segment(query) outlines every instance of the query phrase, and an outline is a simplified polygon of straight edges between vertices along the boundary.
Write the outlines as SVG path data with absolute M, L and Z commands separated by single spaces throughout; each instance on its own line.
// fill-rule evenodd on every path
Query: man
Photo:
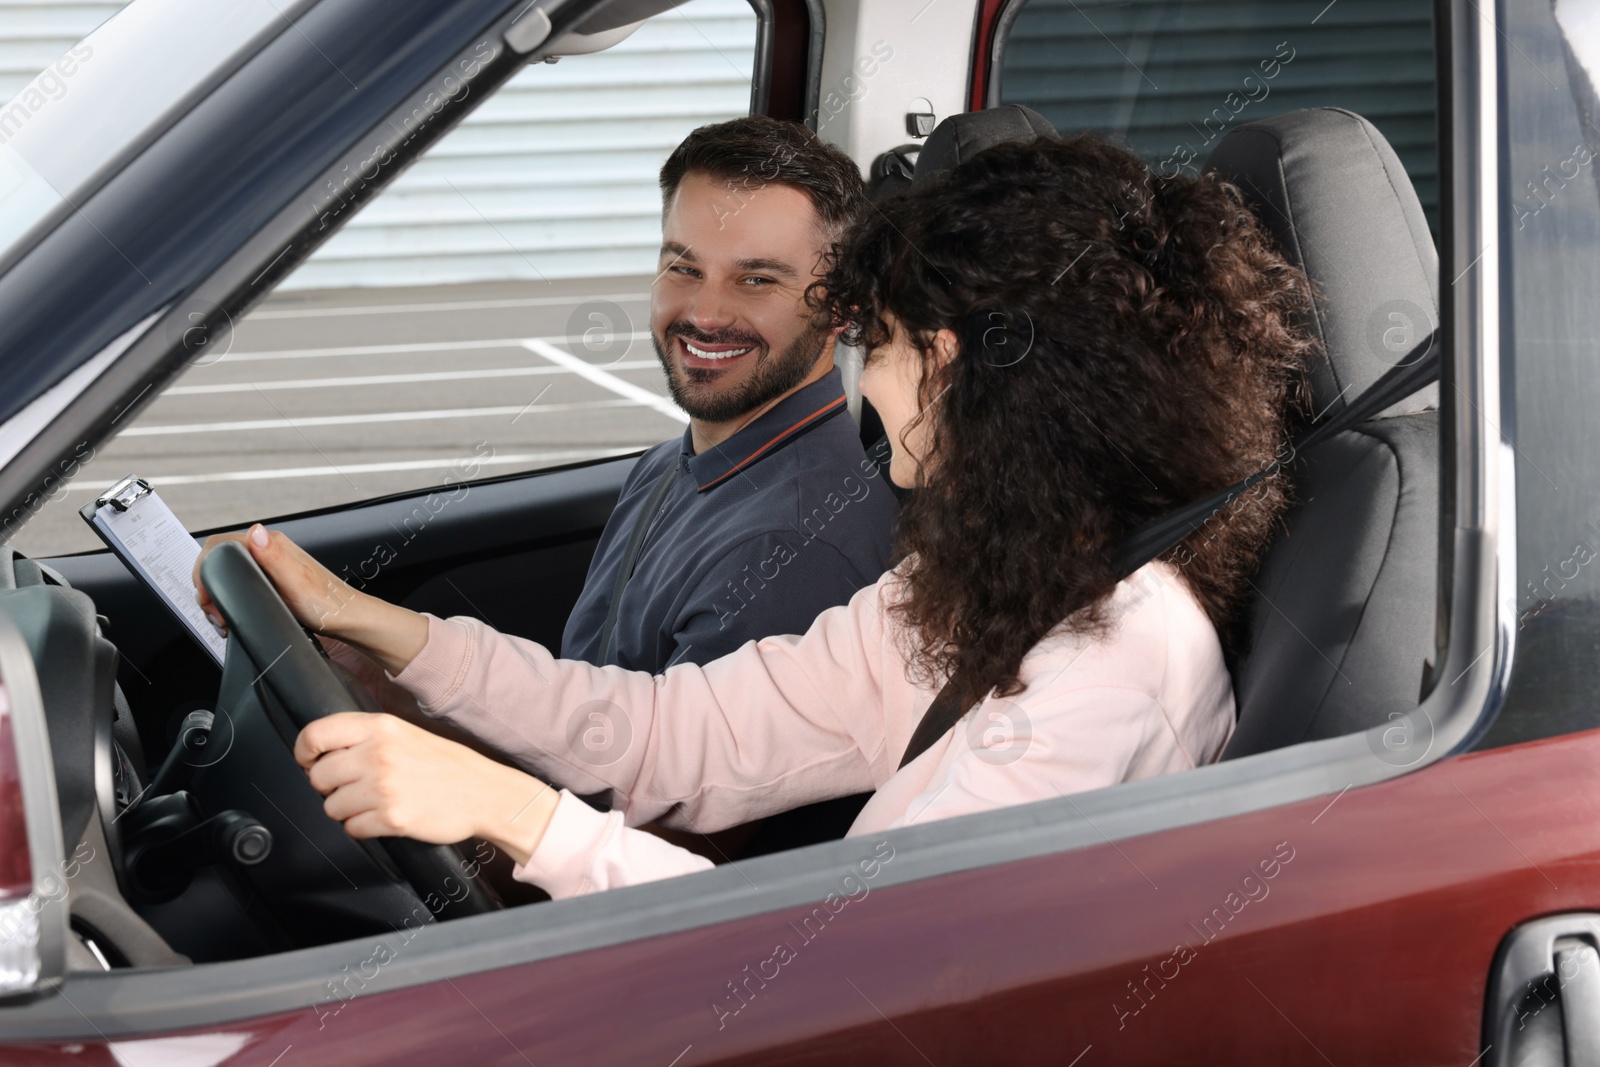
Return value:
M 664 212 L 659 271 L 651 292 L 651 334 L 673 398 L 691 418 L 685 434 L 648 450 L 634 466 L 604 532 L 564 634 L 562 657 L 658 673 L 679 662 L 708 663 L 754 638 L 805 632 L 816 616 L 877 579 L 886 568 L 896 499 L 864 452 L 833 360 L 837 329 L 817 319 L 806 298 L 830 246 L 865 206 L 863 181 L 853 160 L 797 124 L 754 115 L 696 129 L 671 155 L 660 172 Z
M 896 498 L 862 448 L 833 358 L 837 329 L 815 318 L 804 294 L 822 275 L 823 256 L 865 205 L 864 183 L 852 159 L 797 124 L 754 116 L 698 128 L 671 154 L 660 172 L 664 209 L 659 273 L 652 287 L 651 332 L 672 396 L 691 418 L 685 434 L 646 451 L 632 469 L 602 536 L 563 638 L 562 657 L 658 673 L 679 662 L 708 663 L 757 638 L 806 632 L 817 615 L 876 581 L 887 567 Z M 842 798 L 775 816 L 754 847 L 767 851 L 842 835 L 864 798 Z M 414 706 L 369 658 L 338 642 L 327 642 L 332 657 L 355 673 L 390 710 L 417 723 Z M 576 723 L 573 740 L 599 763 L 610 763 L 632 732 L 597 711 L 580 709 L 592 718 Z M 755 830 L 754 823 L 710 838 L 657 829 L 660 835 L 717 860 L 740 848 Z M 348 597 L 335 590 L 331 610 L 339 610 Z

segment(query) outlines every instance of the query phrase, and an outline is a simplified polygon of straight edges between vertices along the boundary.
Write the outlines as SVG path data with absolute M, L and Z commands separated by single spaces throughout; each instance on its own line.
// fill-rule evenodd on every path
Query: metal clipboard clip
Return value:
M 120 512 L 126 512 L 134 502 L 154 491 L 149 483 L 143 479 L 129 475 L 117 483 L 95 501 L 96 509 L 108 505 Z

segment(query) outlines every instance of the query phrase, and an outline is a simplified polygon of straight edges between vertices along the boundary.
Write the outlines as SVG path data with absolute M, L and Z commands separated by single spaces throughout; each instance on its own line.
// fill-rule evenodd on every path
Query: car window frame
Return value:
M 0 273 L 7 271 L 28 254 L 41 238 L 55 228 L 106 183 L 121 167 L 145 150 L 205 96 L 279 36 L 317 0 L 291 0 L 276 11 L 277 23 L 237 38 L 230 50 L 219 55 L 216 63 L 204 69 L 152 113 L 143 127 L 130 131 L 125 141 L 81 172 L 67 189 L 59 189 L 59 179 L 53 181 L 62 200 L 25 228 L 14 242 L 0 249 Z M 116 29 L 112 24 L 129 9 L 125 6 L 80 42 L 95 46 L 101 36 Z M 31 124 L 22 133 L 35 129 Z
M 798 121 L 815 130 L 820 91 L 823 42 L 825 38 L 826 16 L 822 0 L 748 0 L 757 17 L 756 53 L 752 74 L 750 113 Z
M 1498 69 L 1504 58 L 1490 7 L 1479 10 L 1468 0 L 1440 0 L 1440 72 L 1445 210 L 1443 267 L 1460 280 L 1444 292 L 1446 485 L 1440 516 L 1449 529 L 1441 572 L 1446 622 L 1439 683 L 1409 725 L 1427 742 L 1414 759 L 1394 760 L 1382 728 L 1287 748 L 1157 778 L 890 831 L 871 840 L 847 839 L 722 866 L 693 875 L 446 923 L 424 929 L 373 991 L 395 989 L 617 945 L 819 901 L 836 889 L 837 871 L 870 858 L 877 840 L 889 840 L 897 857 L 874 886 L 920 881 L 1271 808 L 1420 771 L 1468 747 L 1498 711 L 1514 650 L 1516 617 L 1504 607 L 1515 582 L 1514 474 L 1507 421 L 1457 417 L 1455 395 L 1484 412 L 1502 412 L 1498 251 L 1484 243 L 1504 222 L 1498 187 Z M 84 1037 L 85 1018 L 114 1019 L 118 1037 L 302 1009 L 320 995 L 326 975 L 348 960 L 353 941 L 306 950 L 190 968 L 68 976 L 69 995 L 1 1011 L 11 1041 Z M 221 307 L 273 249 L 260 234 L 201 287 Z M 156 328 L 132 347 L 144 360 L 118 359 L 133 368 L 120 386 L 126 388 L 171 354 Z M 121 394 L 90 389 L 63 415 L 69 440 L 96 416 L 82 407 Z M 283 218 L 274 233 L 286 248 L 301 223 Z

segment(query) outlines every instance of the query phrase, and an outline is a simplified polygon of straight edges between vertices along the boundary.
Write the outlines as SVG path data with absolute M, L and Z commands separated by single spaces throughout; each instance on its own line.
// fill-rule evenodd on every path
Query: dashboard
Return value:
M 318 798 L 288 753 L 283 717 L 267 711 L 246 658 L 206 709 L 183 705 L 164 710 L 173 739 L 167 751 L 147 753 L 117 678 L 119 654 L 92 599 L 52 569 L 0 545 L 0 609 L 19 627 L 32 657 L 43 699 L 61 819 L 70 922 L 69 968 L 96 970 L 245 958 L 392 928 L 387 920 L 414 911 L 416 900 L 394 871 L 370 862 L 366 849 L 321 814 Z
M 68 964 L 73 970 L 109 970 L 116 967 L 178 965 L 188 961 L 128 902 L 122 883 L 124 813 L 148 787 L 143 748 L 127 702 L 116 680 L 118 651 L 106 637 L 92 600 L 49 568 L 0 545 L 0 609 L 18 626 L 31 654 L 44 703 L 66 858 L 62 872 L 71 918 Z

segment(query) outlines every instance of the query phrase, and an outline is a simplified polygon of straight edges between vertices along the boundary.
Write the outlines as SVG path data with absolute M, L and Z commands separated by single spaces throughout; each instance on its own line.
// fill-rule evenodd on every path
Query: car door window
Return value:
M 205 529 L 483 477 L 627 454 L 681 432 L 687 418 L 669 401 L 648 334 L 648 290 L 659 244 L 660 197 L 655 174 L 668 153 L 692 128 L 748 112 L 757 35 L 757 16 L 747 0 L 693 0 L 653 19 L 611 49 L 527 68 L 479 107 L 337 233 L 230 332 L 200 338 L 186 372 L 98 453 L 91 468 L 32 517 L 11 543 L 34 556 L 56 555 L 100 547 L 75 511 L 95 493 L 131 470 L 153 482 L 190 529 Z M 68 4 L 40 6 L 68 22 Z
M 1239 3 L 1181 0 L 1027 0 L 1008 9 L 1009 27 L 1002 27 L 995 102 L 1023 104 L 1038 110 L 1062 130 L 1094 129 L 1128 144 L 1161 173 L 1197 172 L 1223 133 L 1241 124 L 1307 107 L 1344 107 L 1367 117 L 1385 135 L 1403 162 L 1432 225 L 1437 233 L 1438 180 L 1433 30 L 1429 0 L 1400 0 L 1385 4 L 1315 0 Z
M 1517 448 L 1509 457 L 1517 486 L 1517 579 L 1502 605 L 1518 649 L 1506 703 L 1481 747 L 1496 747 L 1600 726 L 1594 649 L 1600 638 L 1600 491 L 1594 460 L 1593 423 L 1600 369 L 1595 338 L 1600 335 L 1600 311 L 1593 297 L 1600 283 L 1600 183 L 1595 176 L 1600 145 L 1600 63 L 1595 34 L 1600 5 L 1588 0 L 1523 0 L 1507 5 L 1508 37 L 1517 44 L 1504 53 L 1506 114 L 1502 163 L 1502 193 L 1509 215 L 1503 234 L 1511 267 L 1502 277 L 1507 294 L 1503 338 L 1516 367 L 1515 393 L 1495 421 L 1514 430 Z

